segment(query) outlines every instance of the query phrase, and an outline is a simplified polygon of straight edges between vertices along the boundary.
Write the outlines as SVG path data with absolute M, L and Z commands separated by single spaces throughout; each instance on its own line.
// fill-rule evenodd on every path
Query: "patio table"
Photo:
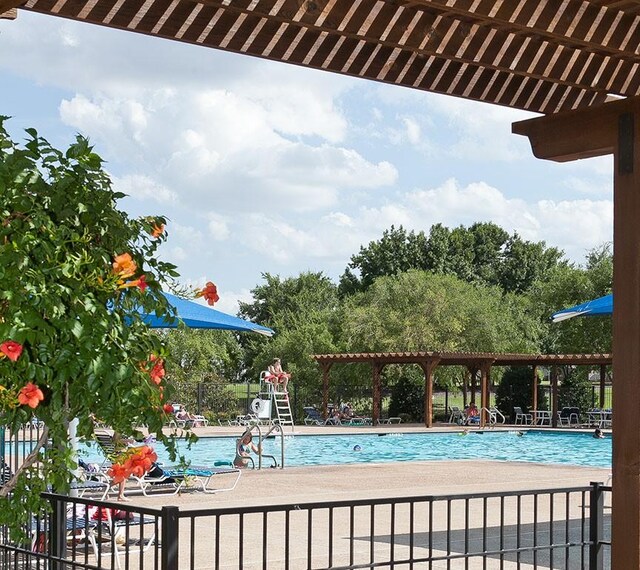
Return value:
M 547 410 L 535 410 L 533 418 L 533 425 L 551 425 L 551 412 Z

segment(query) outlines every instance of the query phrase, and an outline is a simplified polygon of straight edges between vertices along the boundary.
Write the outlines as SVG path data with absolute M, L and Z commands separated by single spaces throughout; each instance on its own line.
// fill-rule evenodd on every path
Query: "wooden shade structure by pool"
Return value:
M 425 398 L 424 405 L 425 427 L 431 427 L 433 414 L 433 374 L 437 366 L 461 366 L 467 368 L 472 374 L 480 373 L 480 388 L 481 404 L 480 424 L 482 428 L 488 420 L 487 415 L 490 397 L 490 377 L 492 366 L 532 366 L 533 399 L 533 411 L 537 410 L 537 368 L 543 366 L 551 369 L 552 398 L 552 425 L 557 426 L 557 380 L 556 367 L 569 365 L 595 367 L 600 367 L 600 400 L 602 406 L 606 365 L 613 363 L 611 354 L 553 355 L 457 352 L 415 351 L 414 352 L 350 353 L 314 355 L 313 359 L 318 363 L 322 371 L 323 415 L 327 417 L 330 378 L 329 373 L 334 364 L 367 363 L 372 366 L 372 420 L 375 426 L 380 418 L 381 398 L 381 373 L 385 366 L 395 364 L 416 364 L 423 370 L 425 381 Z
M 613 569 L 640 569 L 640 341 L 640 195 L 640 2 L 631 0 L 98 0 L 0 0 L 0 17 L 13 18 L 24 9 L 155 36 L 383 82 L 541 113 L 546 116 L 514 125 L 514 132 L 529 137 L 537 157 L 561 161 L 613 153 L 615 162 L 614 195 L 614 288 L 616 307 L 614 314 L 614 359 L 616 427 L 614 431 L 612 565 Z

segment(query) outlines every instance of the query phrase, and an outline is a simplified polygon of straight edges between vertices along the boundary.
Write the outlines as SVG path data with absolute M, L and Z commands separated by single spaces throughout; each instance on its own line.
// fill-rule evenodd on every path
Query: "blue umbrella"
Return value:
M 179 321 L 168 321 L 151 313 L 142 313 L 142 320 L 152 328 L 176 328 L 181 320 L 189 328 L 232 330 L 254 332 L 268 336 L 272 336 L 275 332 L 271 329 L 252 322 L 241 319 L 189 300 L 183 299 L 171 294 L 162 292 L 170 306 L 174 308 Z
M 609 315 L 613 313 L 613 293 L 605 296 L 577 305 L 573 307 L 564 309 L 553 314 L 551 317 L 552 322 L 558 322 L 580 316 Z

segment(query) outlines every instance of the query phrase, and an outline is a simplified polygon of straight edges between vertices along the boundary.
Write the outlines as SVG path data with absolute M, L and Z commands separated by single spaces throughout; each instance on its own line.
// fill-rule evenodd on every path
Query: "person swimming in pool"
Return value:
M 355 445 L 353 449 L 354 452 L 358 452 L 362 450 L 361 446 L 359 445 Z

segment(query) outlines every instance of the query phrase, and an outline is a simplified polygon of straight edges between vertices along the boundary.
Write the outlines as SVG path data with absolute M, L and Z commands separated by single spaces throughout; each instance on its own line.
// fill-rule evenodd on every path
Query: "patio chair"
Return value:
M 519 424 L 525 425 L 525 424 L 529 425 L 533 423 L 533 418 L 532 414 L 523 412 L 522 407 L 514 407 L 514 422 L 516 425 Z
M 462 425 L 465 421 L 465 417 L 464 413 L 460 408 L 456 406 L 452 406 L 450 409 L 450 414 L 449 418 L 448 423 L 454 423 L 458 425 Z

